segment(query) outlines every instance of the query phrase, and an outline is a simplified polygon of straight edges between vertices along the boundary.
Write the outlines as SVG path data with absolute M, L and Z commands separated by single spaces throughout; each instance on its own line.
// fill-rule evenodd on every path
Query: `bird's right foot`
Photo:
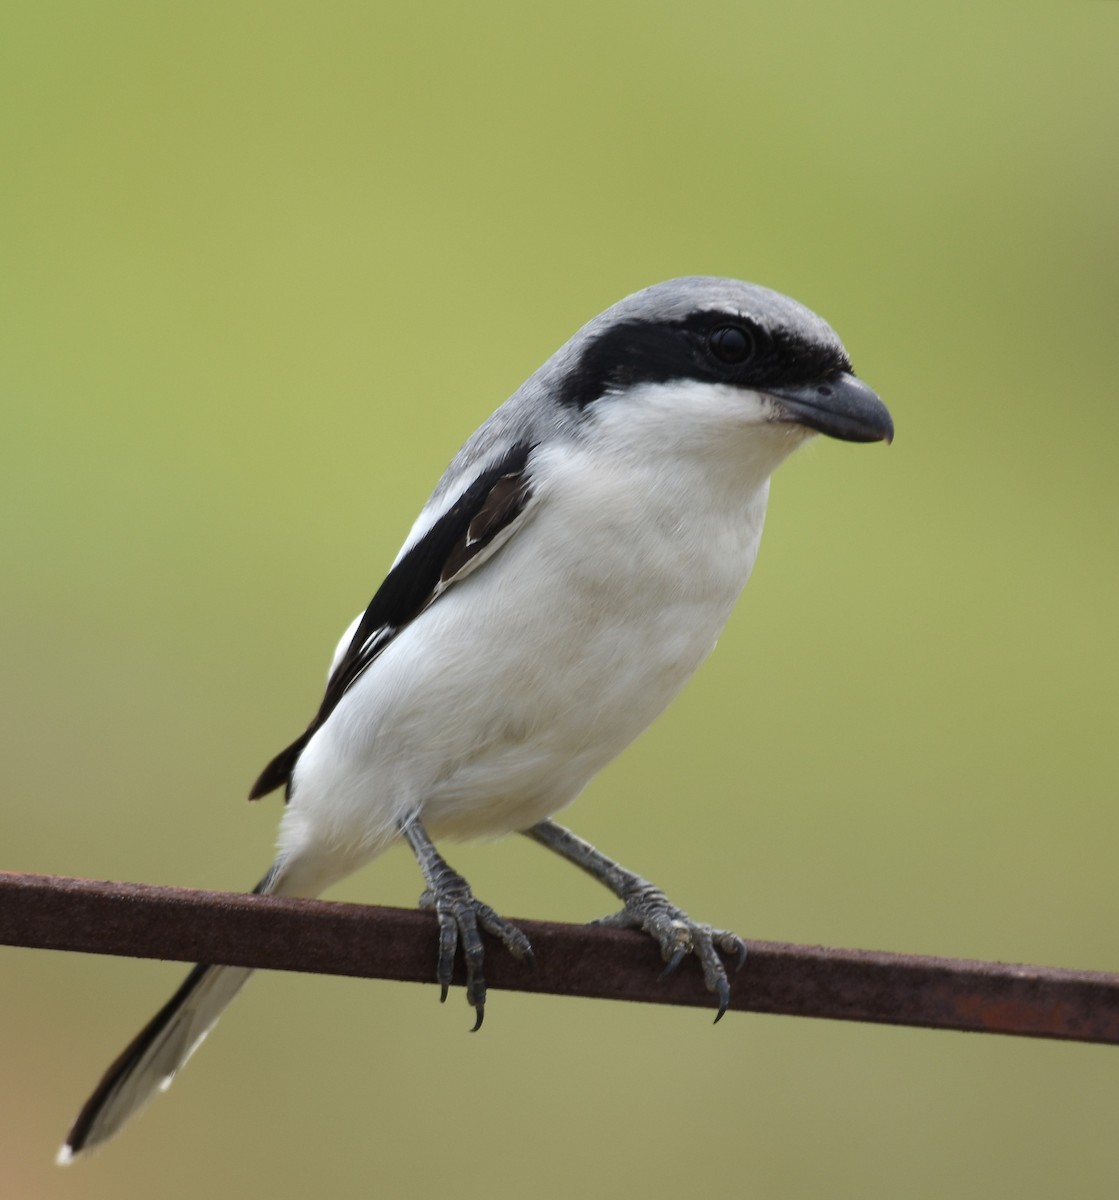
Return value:
M 479 928 L 499 938 L 513 956 L 533 969 L 535 962 L 529 939 L 519 928 L 500 916 L 488 905 L 474 897 L 465 879 L 445 864 L 446 873 L 440 873 L 436 885 L 429 886 L 420 897 L 419 907 L 435 911 L 439 924 L 439 946 L 436 975 L 441 987 L 441 1002 L 446 1000 L 452 978 L 456 951 L 461 941 L 466 974 L 466 995 L 476 1014 L 474 1032 L 483 1024 L 486 993 L 484 973 L 484 950 Z
M 452 980 L 456 952 L 461 942 L 466 974 L 466 994 L 477 1015 L 472 1031 L 477 1031 L 483 1023 L 486 995 L 484 972 L 484 948 L 480 934 L 481 929 L 498 938 L 515 958 L 533 968 L 535 964 L 530 941 L 523 932 L 474 896 L 466 880 L 443 859 L 418 821 L 413 820 L 401 825 L 402 831 L 414 851 L 427 885 L 420 899 L 420 907 L 436 912 L 439 928 L 439 944 L 436 976 L 441 988 L 441 1002 L 446 1000 Z

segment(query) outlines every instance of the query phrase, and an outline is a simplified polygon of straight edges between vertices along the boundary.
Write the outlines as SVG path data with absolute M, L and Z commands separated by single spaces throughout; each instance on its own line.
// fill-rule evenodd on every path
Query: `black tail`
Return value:
M 166 1088 L 253 972 L 248 968 L 200 965 L 193 968 L 177 991 L 113 1062 L 78 1115 L 57 1158 L 62 1165 L 112 1137 L 158 1091 Z M 257 893 L 269 893 L 277 887 L 280 869 L 276 864 L 253 890 Z

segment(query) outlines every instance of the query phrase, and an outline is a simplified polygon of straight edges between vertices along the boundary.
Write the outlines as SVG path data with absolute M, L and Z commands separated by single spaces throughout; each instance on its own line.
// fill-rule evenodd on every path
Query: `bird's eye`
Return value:
M 713 357 L 725 365 L 739 365 L 746 362 L 754 353 L 754 339 L 748 330 L 738 325 L 717 326 L 709 335 L 707 341 L 708 348 Z

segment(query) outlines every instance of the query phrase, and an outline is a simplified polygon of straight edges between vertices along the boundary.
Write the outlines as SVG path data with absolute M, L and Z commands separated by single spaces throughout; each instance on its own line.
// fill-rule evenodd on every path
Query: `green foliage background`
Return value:
M 715 656 L 672 710 L 568 814 L 580 832 L 653 878 L 694 913 L 749 936 L 1116 969 L 1116 741 L 1119 692 L 1116 338 L 1117 6 L 756 6 L 708 2 L 587 5 L 5 3 L 0 11 L 0 355 L 4 868 L 220 888 L 250 887 L 268 861 L 279 803 L 242 800 L 258 768 L 311 714 L 336 637 L 372 592 L 437 475 L 468 432 L 582 321 L 634 288 L 683 272 L 737 275 L 789 292 L 827 317 L 896 416 L 893 448 L 817 443 L 778 473 L 760 567 Z M 434 988 L 280 975 L 258 978 L 171 1092 L 97 1159 L 61 1173 L 49 1164 L 69 1120 L 103 1067 L 182 976 L 177 965 L 0 950 L 0 1194 L 15 1198 L 424 1196 L 1113 1197 L 1119 1180 L 1114 1148 L 1119 1066 L 1115 1050 L 735 1014 L 715 1030 L 699 1012 L 493 994 L 485 1032 L 473 1038 L 460 995 L 440 1010 Z M 583 920 L 606 910 L 608 896 L 515 838 L 450 853 L 487 899 L 506 914 Z M 411 905 L 420 882 L 406 855 L 394 853 L 334 894 Z

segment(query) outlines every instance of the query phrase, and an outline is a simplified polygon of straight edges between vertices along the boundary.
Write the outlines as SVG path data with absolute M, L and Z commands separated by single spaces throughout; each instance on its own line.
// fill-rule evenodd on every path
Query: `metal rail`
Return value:
M 0 944 L 50 949 L 433 983 L 437 944 L 436 923 L 431 913 L 359 905 L 0 872 Z M 730 1008 L 738 1010 L 1114 1044 L 1119 1044 L 1119 975 L 1051 968 L 751 941 L 749 958 L 736 983 Z M 530 972 L 490 939 L 485 974 L 491 987 L 560 995 L 713 1007 L 698 970 L 682 969 L 665 981 L 658 978 L 662 964 L 651 940 L 629 930 L 528 921 L 516 922 L 532 940 L 537 966 Z

